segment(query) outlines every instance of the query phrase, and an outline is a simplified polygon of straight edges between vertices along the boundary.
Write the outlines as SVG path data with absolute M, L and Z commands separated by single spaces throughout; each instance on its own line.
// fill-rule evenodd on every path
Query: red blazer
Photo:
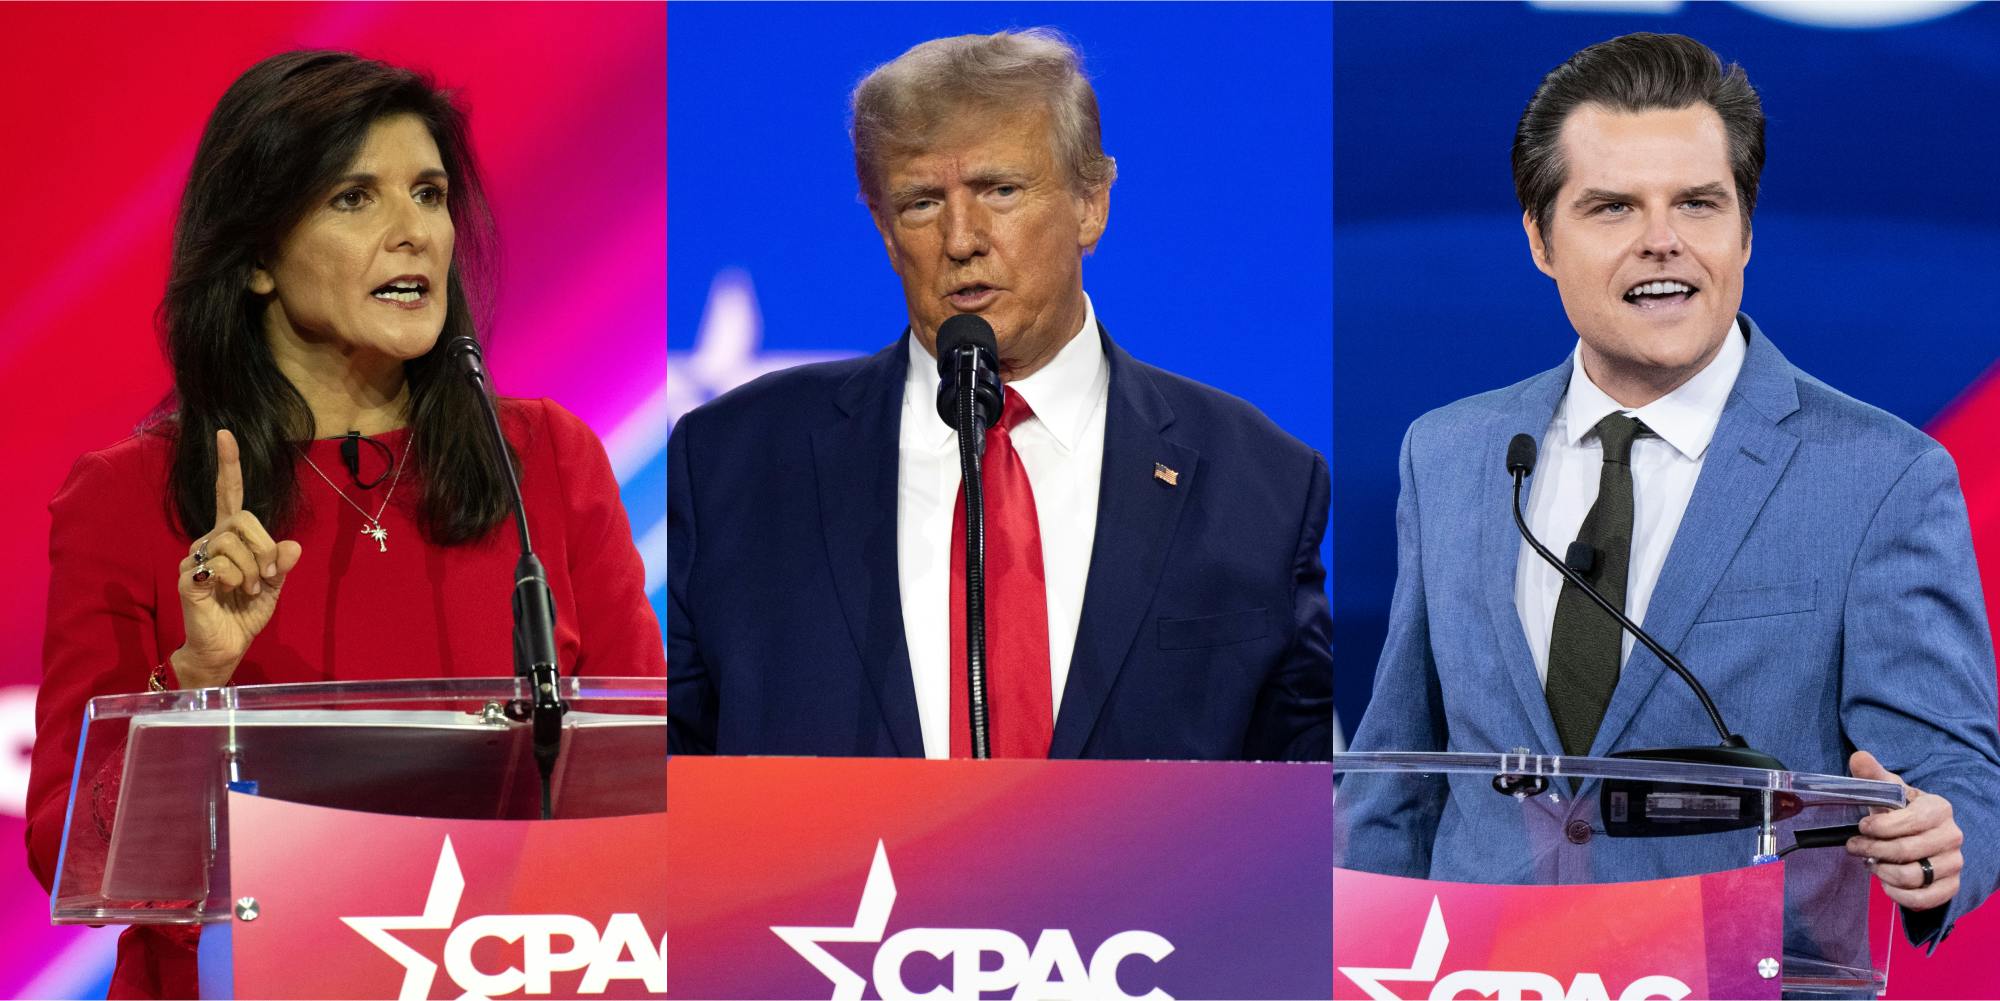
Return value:
M 518 544 L 510 519 L 476 542 L 446 547 L 425 541 L 415 520 L 417 495 L 408 466 L 385 514 L 387 552 L 362 532 L 363 516 L 301 462 L 297 470 L 301 499 L 297 523 L 274 536 L 299 541 L 303 550 L 270 623 L 252 644 L 232 680 L 236 684 L 428 677 L 512 675 L 510 596 Z M 192 540 L 181 531 L 164 498 L 170 441 L 160 433 L 142 432 L 80 459 L 51 503 L 51 584 L 26 818 L 30 865 L 46 887 L 54 881 L 84 705 L 92 696 L 146 691 L 149 673 L 185 640 L 176 576 Z M 550 400 L 503 400 L 502 426 L 517 452 L 532 534 L 558 609 L 557 651 L 565 674 L 659 676 L 666 671 L 661 631 L 644 594 L 644 573 L 605 451 L 587 425 Z M 195 997 L 194 929 L 135 927 L 122 939 L 110 996 Z M 358 491 L 341 463 L 336 441 L 309 444 L 310 459 L 349 496 L 372 513 L 390 486 Z M 400 454 L 409 435 L 400 430 L 378 438 Z

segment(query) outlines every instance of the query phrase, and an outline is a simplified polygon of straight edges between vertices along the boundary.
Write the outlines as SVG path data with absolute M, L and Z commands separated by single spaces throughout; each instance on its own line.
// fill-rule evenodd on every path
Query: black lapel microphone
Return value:
M 1532 472 L 1537 458 L 1537 442 L 1531 435 L 1524 433 L 1513 435 L 1507 450 L 1506 466 L 1513 479 L 1513 517 L 1520 535 L 1541 558 L 1615 620 L 1684 681 L 1692 689 L 1722 741 L 1718 747 L 1667 748 L 1613 752 L 1612 757 L 1734 765 L 1785 771 L 1785 766 L 1773 756 L 1749 748 L 1744 738 L 1731 732 L 1708 692 L 1686 666 L 1615 606 L 1581 575 L 1595 565 L 1597 554 L 1586 542 L 1570 546 L 1569 559 L 1559 559 L 1532 534 L 1522 513 L 1521 492 L 1524 478 Z
M 340 444 L 339 448 L 342 462 L 348 471 L 352 482 L 359 490 L 372 490 L 390 476 L 396 462 L 396 454 L 387 445 L 370 437 L 364 437 L 357 431 L 351 430 L 339 438 Z M 382 472 L 371 480 L 363 480 L 360 470 L 361 463 L 359 445 L 366 443 L 381 453 L 385 465 Z
M 343 463 L 349 471 L 350 478 L 357 486 L 361 486 L 359 450 L 358 445 L 360 438 L 358 431 L 351 430 L 341 437 L 340 452 Z

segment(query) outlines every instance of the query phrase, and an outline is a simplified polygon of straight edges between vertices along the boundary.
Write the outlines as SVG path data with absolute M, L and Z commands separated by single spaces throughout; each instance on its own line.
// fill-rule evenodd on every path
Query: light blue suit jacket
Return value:
M 1993 653 L 1956 466 L 1938 443 L 1892 415 L 1843 395 L 1794 368 L 1746 316 L 1748 350 L 1648 607 L 1643 626 L 1699 676 L 1734 731 L 1797 771 L 1844 775 L 1849 752 L 1866 748 L 1914 787 L 1949 797 L 1964 835 L 1965 872 L 1953 903 L 1909 921 L 1912 940 L 1938 941 L 1953 920 L 1983 900 L 2000 880 L 2000 755 Z M 1432 411 L 1413 424 L 1402 443 L 1397 575 L 1388 634 L 1353 750 L 1562 751 L 1513 600 L 1520 538 L 1513 521 L 1505 449 L 1514 433 L 1543 434 L 1564 397 L 1572 369 L 1569 362 L 1528 380 Z M 1472 883 L 1616 882 L 1746 865 L 1752 842 L 1745 833 L 1643 840 L 1604 837 L 1591 782 L 1516 804 L 1474 776 L 1448 785 L 1347 781 L 1339 792 L 1339 865 Z M 1644 647 L 1633 647 L 1590 752 L 1716 743 L 1715 732 L 1689 689 Z M 1859 907 L 1864 885 L 1838 848 L 1788 855 L 1788 899 L 1796 927 Z M 1807 811 L 1795 827 L 1852 822 Z M 1568 540 L 1542 540 L 1560 554 Z

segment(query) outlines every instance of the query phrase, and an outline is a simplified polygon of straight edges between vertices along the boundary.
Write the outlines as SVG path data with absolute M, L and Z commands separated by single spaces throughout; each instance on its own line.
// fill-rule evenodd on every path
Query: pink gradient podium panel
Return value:
M 412 818 L 336 810 L 231 793 L 229 804 L 233 894 L 238 905 L 232 932 L 236 996 L 266 998 L 441 998 L 515 996 L 633 998 L 663 996 L 668 988 L 666 817 L 662 814 L 556 821 L 485 821 Z M 254 901 L 255 917 L 244 920 L 246 897 Z
M 1328 855 L 1331 838 L 1330 766 L 1229 763 L 746 759 L 674 757 L 668 763 L 669 931 L 673 947 L 673 996 L 709 998 L 909 997 L 943 989 L 951 996 L 984 996 L 1309 998 L 1330 996 Z
M 1342 999 L 1416 997 L 1690 998 L 1778 999 L 1784 893 L 1782 862 L 1700 875 L 1638 882 L 1571 885 L 1487 885 L 1423 880 L 1336 869 L 1333 877 L 1334 997 Z

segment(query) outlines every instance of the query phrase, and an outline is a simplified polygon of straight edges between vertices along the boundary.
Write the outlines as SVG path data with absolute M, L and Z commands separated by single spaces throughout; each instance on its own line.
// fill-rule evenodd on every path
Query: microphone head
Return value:
M 445 357 L 467 374 L 483 379 L 483 354 L 477 341 L 469 335 L 459 335 L 448 341 L 445 347 Z
M 997 338 L 989 323 L 980 316 L 973 314 L 957 314 L 945 320 L 938 329 L 936 345 L 936 356 L 940 372 L 944 373 L 951 364 L 950 360 L 959 350 L 968 346 L 982 350 L 997 363 Z
M 1596 547 L 1582 540 L 1575 540 L 1568 546 L 1564 561 L 1570 568 L 1579 574 L 1590 575 L 1595 571 L 1598 553 Z
M 937 402 L 939 414 L 946 424 L 958 428 L 959 393 L 963 392 L 961 363 L 968 362 L 975 410 L 980 424 L 989 428 L 998 422 L 1003 410 L 1003 387 L 998 369 L 997 339 L 989 323 L 981 317 L 971 314 L 959 314 L 946 319 L 939 327 L 936 348 L 936 359 L 940 380 Z M 983 450 L 985 440 L 981 436 L 975 446 Z
M 1530 434 L 1518 433 L 1510 441 L 1506 456 L 1506 466 L 1509 473 L 1515 475 L 1524 475 L 1533 471 L 1537 457 L 1537 442 Z

